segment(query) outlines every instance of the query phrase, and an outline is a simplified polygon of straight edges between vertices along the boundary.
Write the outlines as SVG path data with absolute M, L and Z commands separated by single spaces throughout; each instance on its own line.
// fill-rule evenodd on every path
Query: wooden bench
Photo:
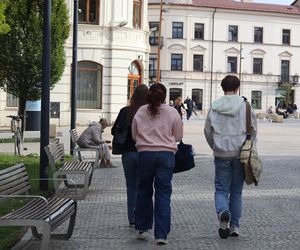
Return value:
M 29 195 L 30 187 L 29 179 L 23 162 L 0 171 L 0 202 L 11 202 L 11 199 L 22 199 L 26 198 L 26 203 L 23 202 L 20 208 L 5 215 L 0 218 L 0 227 L 17 226 L 31 227 L 32 232 L 35 237 L 42 240 L 40 249 L 44 250 L 48 249 L 50 238 L 59 239 L 69 239 L 72 235 L 74 227 L 77 207 L 77 202 L 69 198 L 58 198 L 60 197 L 44 198 L 43 196 L 33 195 Z M 66 221 L 69 218 L 68 228 L 66 234 L 51 234 L 52 231 Z
M 82 161 L 78 160 L 64 161 L 64 156 L 65 154 L 63 144 L 56 140 L 48 145 L 44 147 L 49 160 L 49 163 L 51 167 L 53 172 L 54 185 L 56 193 L 60 195 L 63 193 L 68 194 L 73 193 L 74 189 L 79 188 L 83 193 L 83 198 L 87 195 L 87 190 L 91 183 L 93 172 L 93 163 L 89 161 Z M 71 179 L 69 176 L 77 177 L 76 182 L 79 176 L 84 178 L 83 184 L 74 184 L 64 180 L 67 177 Z M 60 163 L 61 165 L 57 171 L 56 169 L 56 163 Z
M 81 161 L 84 160 L 92 161 L 94 165 L 94 169 L 95 168 L 100 164 L 99 161 L 100 160 L 102 159 L 103 155 L 103 149 L 100 144 L 99 147 L 100 148 L 83 148 L 79 147 L 77 142 L 79 137 L 76 129 L 72 129 L 68 132 L 70 132 L 71 139 L 74 146 L 73 148 L 74 156 L 77 159 Z

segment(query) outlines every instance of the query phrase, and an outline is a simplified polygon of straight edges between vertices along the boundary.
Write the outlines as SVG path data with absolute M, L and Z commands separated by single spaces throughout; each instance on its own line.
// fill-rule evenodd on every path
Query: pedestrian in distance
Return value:
M 153 217 L 155 222 L 154 231 L 154 235 L 158 245 L 167 244 L 167 238 L 170 231 L 171 219 L 171 199 L 173 170 L 175 166 L 175 157 L 174 155 L 177 150 L 177 142 L 181 141 L 183 134 L 183 126 L 182 121 L 176 110 L 165 103 L 166 95 L 166 88 L 161 83 L 156 83 L 150 87 L 146 105 L 142 106 L 137 112 L 134 117 L 132 125 L 132 137 L 136 142 L 136 146 L 138 153 L 138 179 L 137 198 L 135 214 L 135 228 L 138 230 L 137 235 L 137 239 L 145 240 L 149 239 L 149 231 L 153 225 Z M 154 206 L 153 203 L 153 192 L 154 194 Z
M 132 138 L 131 129 L 132 121 L 135 114 L 139 108 L 147 103 L 148 87 L 142 83 L 141 85 L 137 86 L 131 98 L 130 97 L 129 105 L 121 109 L 113 126 L 111 132 L 114 137 L 116 134 L 116 130 L 121 127 L 127 129 L 127 137 L 125 142 L 122 148 L 122 163 L 124 171 L 126 183 L 127 197 L 127 215 L 130 226 L 135 227 L 135 217 L 134 213 L 136 201 L 137 191 L 137 164 L 138 154 L 135 145 L 135 143 Z
M 185 108 L 182 102 L 182 98 L 181 97 L 177 97 L 175 101 L 174 108 L 176 109 L 179 114 L 182 120 L 182 116 L 185 112 Z
M 184 102 L 186 105 L 187 106 L 186 109 L 187 120 L 189 120 L 192 114 L 193 109 L 194 107 L 193 102 L 188 96 Z
M 112 163 L 111 162 L 111 156 L 110 152 L 111 146 L 108 144 L 112 142 L 111 141 L 102 139 L 102 134 L 104 130 L 108 125 L 108 123 L 107 119 L 103 118 L 101 118 L 99 122 L 95 122 L 95 121 L 89 124 L 88 126 L 80 136 L 77 142 L 80 147 L 85 148 L 98 148 L 102 151 L 103 148 L 103 158 L 100 163 L 100 167 L 114 167 Z
M 204 131 L 206 139 L 214 154 L 215 176 L 215 208 L 220 223 L 218 232 L 221 238 L 225 239 L 231 236 L 239 236 L 240 219 L 242 214 L 242 192 L 244 180 L 244 170 L 240 162 L 239 156 L 241 151 L 242 146 L 246 138 L 246 103 L 243 97 L 237 95 L 240 85 L 240 81 L 236 76 L 228 75 L 222 80 L 221 85 L 225 95 L 213 102 L 209 111 L 206 119 Z M 255 145 L 257 129 L 257 119 L 254 111 L 251 107 L 251 119 L 252 135 L 251 139 Z

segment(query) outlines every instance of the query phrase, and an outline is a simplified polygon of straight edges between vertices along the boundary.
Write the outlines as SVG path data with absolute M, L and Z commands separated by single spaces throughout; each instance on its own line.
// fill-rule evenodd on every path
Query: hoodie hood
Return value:
M 232 116 L 236 116 L 237 114 L 241 108 L 244 101 L 244 100 L 241 96 L 235 95 L 225 95 L 220 98 L 212 103 L 212 110 L 221 114 L 226 115 Z
M 101 123 L 94 121 L 90 123 L 89 126 L 89 127 L 94 126 L 98 126 L 99 128 L 100 124 Z

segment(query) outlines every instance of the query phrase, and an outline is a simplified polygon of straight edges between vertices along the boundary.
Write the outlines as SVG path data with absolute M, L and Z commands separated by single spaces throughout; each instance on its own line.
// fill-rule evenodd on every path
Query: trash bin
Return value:
M 41 101 L 39 100 L 37 101 L 27 101 L 26 104 L 26 115 L 27 115 L 26 119 L 25 130 L 28 131 L 40 131 L 41 121 Z

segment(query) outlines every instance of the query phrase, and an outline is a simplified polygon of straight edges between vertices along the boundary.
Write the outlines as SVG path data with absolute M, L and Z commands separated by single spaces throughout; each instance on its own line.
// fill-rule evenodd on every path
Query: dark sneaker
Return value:
M 238 237 L 239 235 L 239 231 L 237 227 L 231 225 L 230 228 L 230 236 L 233 237 Z
M 219 237 L 220 235 L 221 239 L 227 239 L 229 237 L 230 233 L 229 224 L 230 216 L 229 212 L 225 211 L 221 213 L 220 218 L 220 223 L 218 233 L 219 231 Z
M 169 242 L 168 241 L 167 239 L 156 239 L 157 245 L 165 245 Z

